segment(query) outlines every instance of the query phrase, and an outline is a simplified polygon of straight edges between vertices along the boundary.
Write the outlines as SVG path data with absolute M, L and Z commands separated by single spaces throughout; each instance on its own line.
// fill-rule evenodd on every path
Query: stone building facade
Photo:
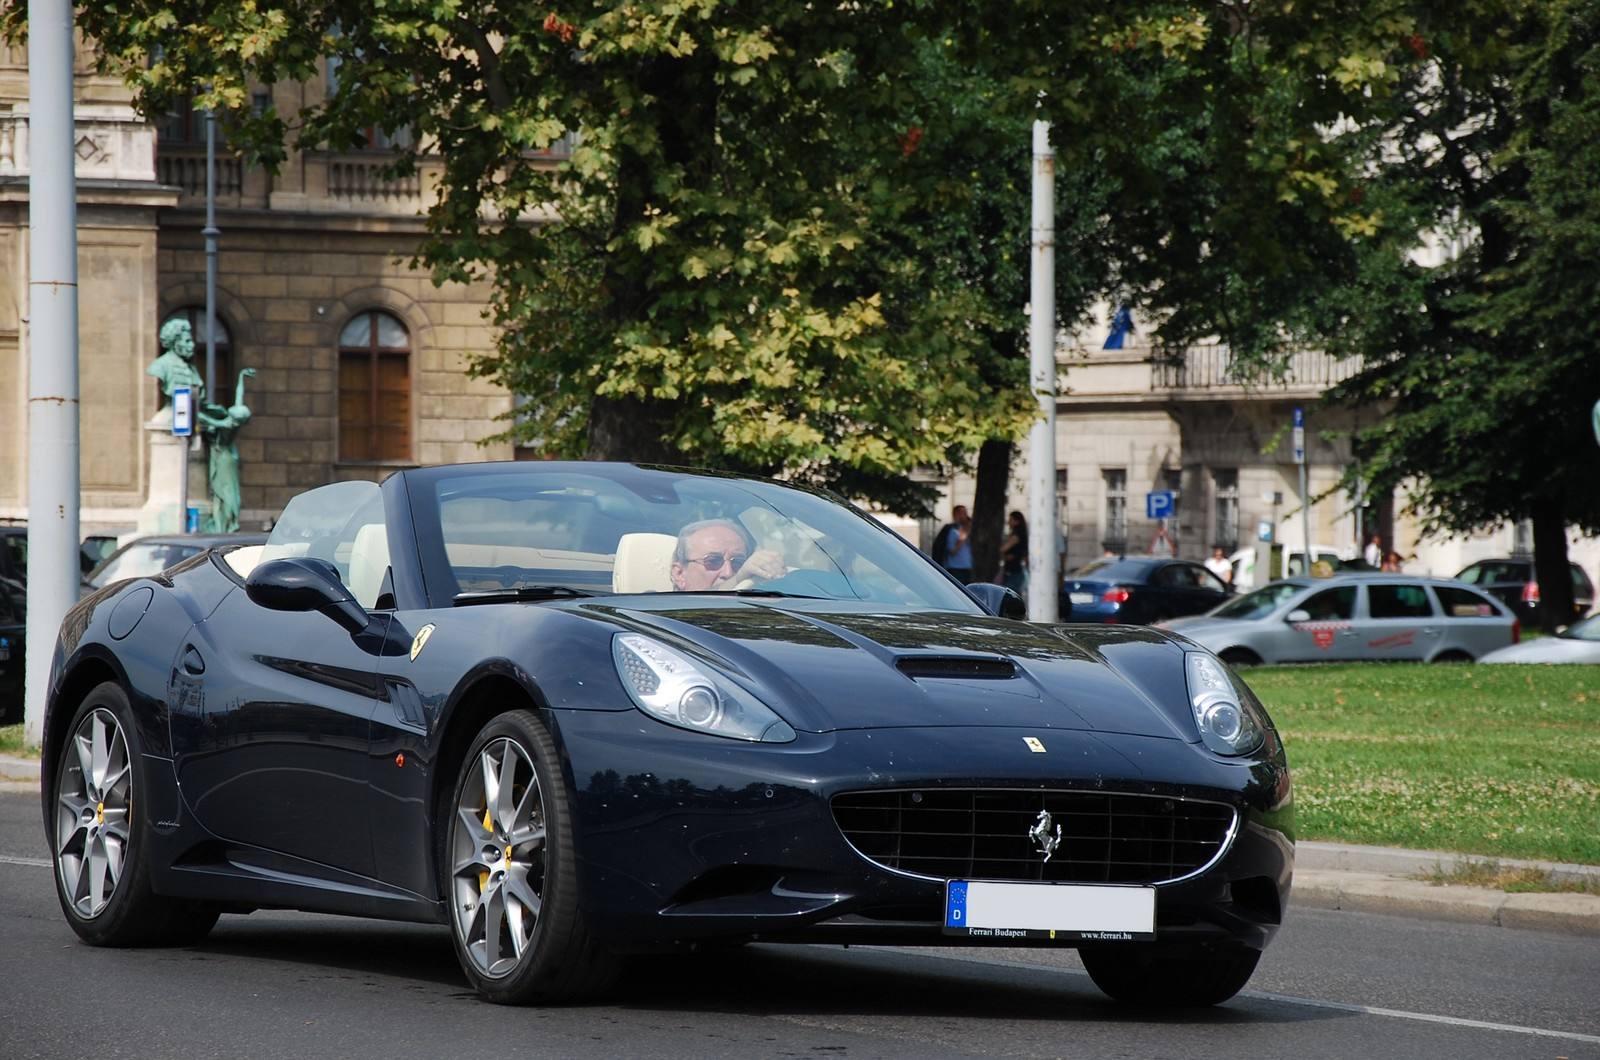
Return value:
M 331 480 L 383 477 L 395 468 L 427 463 L 512 458 L 510 443 L 482 443 L 501 429 L 512 400 L 502 388 L 466 374 L 470 355 L 491 351 L 494 336 L 484 320 L 487 287 L 434 282 L 408 264 L 421 238 L 430 172 L 406 181 L 385 181 L 377 174 L 388 153 L 381 147 L 369 153 L 297 152 L 274 175 L 250 168 L 220 148 L 215 163 L 217 379 L 208 381 L 207 399 L 232 404 L 239 369 L 255 368 L 243 391 L 252 418 L 238 433 L 243 529 L 271 521 L 296 491 Z M 196 367 L 206 372 L 206 149 L 203 117 L 184 113 L 156 125 L 138 118 L 120 81 L 97 76 L 80 46 L 75 73 L 78 206 L 81 523 L 86 534 L 177 530 L 181 517 L 174 502 L 150 497 L 152 482 L 161 480 L 160 390 L 144 370 L 159 354 L 157 331 L 173 315 L 191 319 L 197 343 Z M 26 518 L 28 367 L 27 61 L 25 50 L 0 51 L 0 454 L 0 518 Z M 208 492 L 199 450 L 190 455 L 189 503 L 203 507 Z M 325 90 L 314 85 L 279 87 L 279 107 L 297 110 L 299 93 Z

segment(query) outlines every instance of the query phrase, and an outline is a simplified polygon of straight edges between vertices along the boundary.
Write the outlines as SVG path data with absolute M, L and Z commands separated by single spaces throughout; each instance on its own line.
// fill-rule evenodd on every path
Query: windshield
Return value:
M 199 546 L 173 543 L 134 543 L 102 565 L 89 579 L 89 584 L 97 589 L 124 579 L 153 576 L 200 551 Z
M 1263 588 L 1227 602 L 1210 612 L 1210 617 L 1232 619 L 1261 619 L 1274 612 L 1289 600 L 1305 590 L 1305 586 L 1294 582 L 1274 582 Z
M 1565 638 L 1596 642 L 1600 642 L 1600 615 L 1595 615 L 1574 624 L 1556 635 Z
M 585 595 L 724 591 L 766 595 L 868 601 L 937 609 L 977 610 L 975 602 L 915 548 L 856 509 L 825 494 L 763 480 L 621 465 L 551 463 L 434 468 L 405 473 L 428 594 L 434 607 L 477 601 L 503 590 L 508 598 L 528 598 L 527 589 L 563 587 Z

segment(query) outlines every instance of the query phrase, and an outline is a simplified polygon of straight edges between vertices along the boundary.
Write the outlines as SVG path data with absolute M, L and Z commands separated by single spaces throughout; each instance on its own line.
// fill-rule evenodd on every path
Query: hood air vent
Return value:
M 914 655 L 897 658 L 895 664 L 899 671 L 911 678 L 945 678 L 990 680 L 1015 678 L 1017 671 L 1015 663 L 1007 658 L 963 655 L 952 656 Z

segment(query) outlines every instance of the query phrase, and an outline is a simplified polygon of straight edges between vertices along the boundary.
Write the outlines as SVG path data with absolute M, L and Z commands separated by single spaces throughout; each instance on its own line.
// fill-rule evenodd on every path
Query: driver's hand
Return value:
M 760 549 L 751 554 L 730 581 L 737 585 L 747 579 L 771 580 L 780 577 L 789 572 L 782 555 L 776 551 L 768 549 Z

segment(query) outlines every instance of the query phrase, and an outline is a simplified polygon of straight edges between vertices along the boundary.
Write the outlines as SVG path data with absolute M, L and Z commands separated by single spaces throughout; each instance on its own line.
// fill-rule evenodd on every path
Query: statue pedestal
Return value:
M 204 448 L 198 436 L 178 437 L 171 433 L 171 406 L 161 409 L 145 426 L 149 455 L 149 489 L 146 502 L 137 515 L 137 532 L 141 535 L 184 533 L 186 529 L 184 519 L 180 511 L 182 474 L 188 473 L 188 507 L 200 509 L 202 526 L 210 506 L 209 502 Z

